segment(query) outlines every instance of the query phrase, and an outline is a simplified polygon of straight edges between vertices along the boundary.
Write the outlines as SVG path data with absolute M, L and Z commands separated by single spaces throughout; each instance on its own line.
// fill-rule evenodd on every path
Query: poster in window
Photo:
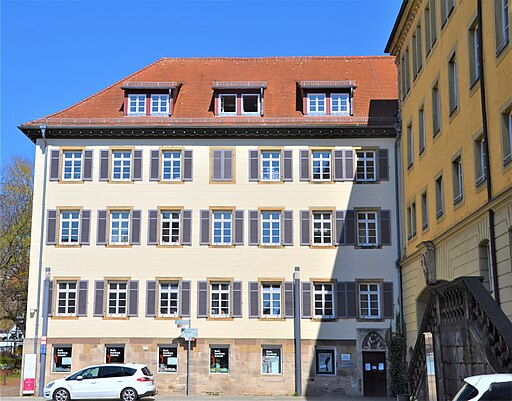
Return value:
M 211 347 L 210 350 L 210 373 L 229 373 L 229 348 L 225 347 Z
M 107 346 L 106 349 L 106 358 L 105 362 L 108 363 L 124 363 L 124 346 Z
M 72 346 L 59 346 L 53 348 L 52 372 L 71 372 L 71 366 Z
M 262 374 L 281 374 L 281 348 L 275 347 L 263 347 L 262 350 Z
M 327 349 L 323 350 L 316 350 L 316 374 L 330 374 L 334 375 L 335 373 L 334 369 L 335 353 L 334 349 Z
M 176 347 L 162 346 L 158 346 L 158 372 L 162 373 L 177 372 L 178 364 L 178 360 L 177 349 Z

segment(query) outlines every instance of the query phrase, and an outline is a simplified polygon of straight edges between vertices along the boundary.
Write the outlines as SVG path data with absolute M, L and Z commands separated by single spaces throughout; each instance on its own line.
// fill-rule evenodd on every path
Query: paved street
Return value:
M 159 396 L 152 398 L 145 398 L 142 400 L 153 401 L 185 401 L 189 400 L 194 401 L 207 401 L 218 400 L 233 401 L 237 400 L 250 401 L 272 401 L 276 400 L 281 401 L 348 401 L 393 401 L 396 399 L 390 398 L 380 398 L 358 397 L 319 397 L 315 396 L 307 397 L 279 396 L 270 397 L 264 396 L 259 397 L 257 396 L 193 396 L 188 398 L 184 396 Z M 3 401 L 20 401 L 21 397 L 1 397 L 1 386 L 0 389 L 0 399 Z M 30 399 L 31 400 L 43 400 L 43 398 L 35 397 L 25 397 L 24 400 Z

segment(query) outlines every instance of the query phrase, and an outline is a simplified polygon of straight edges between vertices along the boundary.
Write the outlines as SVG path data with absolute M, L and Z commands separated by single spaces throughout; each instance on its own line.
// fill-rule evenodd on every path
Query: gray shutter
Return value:
M 357 318 L 358 316 L 357 308 L 358 302 L 357 298 L 356 283 L 354 282 L 346 282 L 346 304 L 347 318 Z
M 221 181 L 223 177 L 222 173 L 223 155 L 223 151 L 221 150 L 213 150 L 212 153 L 212 181 Z
M 181 281 L 180 308 L 180 316 L 183 317 L 190 317 L 190 305 L 191 285 L 191 281 L 186 280 L 188 281 Z
M 310 179 L 310 173 L 309 150 L 300 150 L 300 181 L 309 181 Z
M 348 210 L 346 211 L 345 222 L 345 244 L 348 245 L 356 245 L 356 230 L 355 211 L 353 210 Z
M 149 210 L 148 213 L 148 245 L 157 245 L 158 243 L 158 210 Z
M 55 245 L 57 241 L 57 210 L 47 210 L 47 233 L 46 244 L 49 245 Z
M 150 157 L 150 181 L 158 181 L 160 178 L 160 151 L 158 150 L 151 150 Z
M 183 153 L 183 175 L 182 180 L 185 181 L 192 181 L 193 173 L 193 151 L 191 150 L 185 150 Z
M 293 151 L 291 150 L 284 150 L 283 153 L 283 167 L 282 180 L 285 182 L 289 182 L 293 181 Z
M 142 150 L 134 150 L 133 155 L 133 165 L 132 176 L 132 180 L 137 181 L 138 181 L 142 180 Z
M 198 281 L 198 292 L 197 317 L 200 318 L 206 318 L 208 315 L 208 282 L 206 281 Z
M 87 315 L 88 285 L 88 281 L 86 280 L 82 280 L 78 282 L 78 301 L 77 316 L 82 317 L 88 316 Z
M 344 226 L 345 222 L 344 217 L 344 211 L 335 211 L 335 245 L 343 245 L 345 240 Z
M 242 210 L 235 210 L 234 213 L 234 244 L 237 245 L 244 245 L 244 211 Z
M 201 210 L 200 213 L 200 220 L 201 218 L 200 227 L 200 245 L 209 245 L 210 243 L 210 211 L 208 210 Z
M 182 227 L 181 236 L 182 234 L 181 243 L 183 245 L 191 245 L 191 227 L 192 211 L 190 210 L 183 210 L 182 221 Z
M 139 210 L 132 210 L 131 232 L 131 244 L 138 245 L 140 245 L 141 229 L 141 211 Z
M 354 153 L 352 149 L 348 150 L 344 150 L 344 179 L 348 181 L 353 181 L 354 179 Z
M 104 316 L 104 301 L 105 285 L 105 281 L 99 280 L 101 281 L 95 281 L 95 285 L 94 302 L 93 316 L 98 317 L 100 317 Z
M 303 246 L 309 246 L 310 244 L 310 214 L 309 210 L 302 210 L 304 211 L 300 211 L 300 231 L 301 243 L 299 243 Z
M 106 244 L 107 236 L 107 210 L 98 210 L 97 237 L 97 245 L 104 245 Z
M 84 181 L 91 181 L 92 179 L 92 169 L 93 155 L 93 151 L 91 150 L 85 150 L 84 153 L 84 162 L 83 177 L 82 177 Z
M 287 318 L 293 318 L 294 316 L 294 301 L 293 286 L 293 282 L 285 282 L 284 285 L 284 317 Z
M 146 317 L 155 317 L 156 315 L 156 311 L 157 289 L 157 281 L 152 280 L 148 280 L 147 282 L 146 280 Z
M 384 245 L 391 245 L 391 229 L 390 210 L 381 210 L 380 213 L 380 232 L 381 244 Z
M 259 313 L 260 309 L 259 307 L 260 303 L 259 298 L 259 282 L 250 282 L 248 283 L 249 293 L 249 317 L 250 319 L 259 318 Z
M 100 170 L 99 181 L 108 181 L 110 176 L 110 159 L 109 150 L 101 150 L 100 153 Z
M 259 156 L 259 151 L 257 150 L 249 150 L 249 181 L 253 182 L 254 181 L 259 181 L 260 179 L 260 174 L 259 163 L 260 165 Z
M 128 289 L 129 293 L 128 300 L 129 301 L 128 310 L 127 316 L 131 317 L 135 317 L 138 316 L 138 284 L 139 284 L 138 280 L 130 280 L 128 283 Z
M 89 210 L 82 210 L 81 215 L 80 228 L 81 226 L 80 243 L 80 244 L 85 245 L 89 245 L 90 243 L 90 227 L 91 211 Z
M 233 180 L 233 151 L 231 150 L 224 150 L 223 153 L 223 171 L 222 180 L 225 181 L 229 181 Z
M 49 283 L 48 305 L 48 310 L 47 308 L 48 316 L 53 316 L 53 312 L 54 288 L 54 282 L 52 279 Z
M 384 282 L 383 285 L 383 303 L 384 301 L 383 309 L 384 313 L 382 317 L 392 319 L 394 316 L 393 310 L 394 310 L 393 286 L 393 282 Z
M 249 245 L 251 246 L 255 246 L 259 245 L 259 221 L 258 216 L 259 214 L 257 210 L 253 210 L 249 211 Z
M 231 317 L 236 318 L 241 318 L 242 316 L 242 282 L 240 281 L 234 281 L 232 284 L 232 310 Z
M 52 150 L 50 154 L 50 173 L 49 180 L 52 181 L 58 181 L 60 177 L 60 151 L 58 150 Z
M 312 291 L 310 282 L 302 282 L 302 313 L 301 315 L 303 319 L 308 319 L 312 317 L 311 310 L 311 298 L 312 294 L 311 293 Z
M 282 236 L 283 240 L 283 245 L 286 246 L 293 246 L 293 211 L 289 211 L 285 210 L 283 213 L 283 232 Z
M 347 310 L 347 297 L 346 282 L 337 282 L 337 295 L 336 293 L 337 299 L 337 314 L 338 318 L 346 318 L 348 317 Z
M 342 181 L 344 177 L 343 172 L 343 150 L 335 150 L 334 153 L 334 181 Z
M 388 150 L 386 149 L 379 149 L 378 153 L 379 165 L 379 178 L 381 181 L 385 181 L 389 180 L 389 169 L 388 154 Z

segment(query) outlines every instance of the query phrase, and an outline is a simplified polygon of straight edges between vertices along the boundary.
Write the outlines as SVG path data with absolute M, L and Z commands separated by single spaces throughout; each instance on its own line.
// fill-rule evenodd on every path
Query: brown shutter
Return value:
M 253 182 L 255 181 L 259 181 L 260 179 L 260 172 L 259 163 L 260 165 L 259 156 L 259 151 L 257 150 L 249 150 L 249 181 Z
M 221 181 L 223 177 L 222 172 L 223 157 L 223 153 L 222 150 L 213 150 L 212 153 L 212 162 L 211 160 L 212 166 L 212 181 Z
M 190 210 L 183 210 L 182 221 L 182 225 L 181 236 L 182 234 L 181 243 L 183 245 L 191 245 L 191 227 L 192 211 Z
M 134 181 L 138 181 L 142 180 L 142 150 L 134 150 L 133 155 L 133 161 L 132 180 Z
M 148 280 L 147 282 L 146 280 L 146 317 L 155 317 L 156 315 L 156 311 L 157 289 L 157 281 L 152 280 Z
M 88 281 L 86 280 L 82 280 L 78 282 L 78 299 L 77 312 L 77 316 L 82 317 L 88 316 L 87 315 L 88 285 Z
M 208 210 L 201 210 L 200 213 L 200 220 L 201 218 L 200 227 L 200 245 L 209 245 L 210 243 L 210 211 Z
M 310 214 L 309 210 L 302 210 L 304 211 L 300 211 L 300 220 L 301 218 L 300 225 L 301 230 L 300 228 L 301 245 L 304 246 L 309 246 L 310 244 Z
M 255 246 L 259 245 L 259 221 L 258 217 L 259 213 L 257 210 L 253 210 L 249 211 L 249 245 L 251 246 Z
M 378 153 L 379 165 L 379 178 L 381 181 L 385 181 L 389 180 L 389 170 L 388 153 L 388 149 L 379 149 Z
M 98 210 L 97 235 L 97 245 L 104 245 L 106 244 L 107 236 L 107 210 Z
M 309 181 L 310 179 L 310 173 L 309 150 L 300 150 L 300 181 Z
M 240 281 L 234 281 L 232 284 L 232 311 L 231 316 L 234 318 L 241 318 L 242 316 L 242 282 Z
M 380 226 L 381 244 L 387 246 L 387 245 L 391 245 L 391 227 L 390 214 L 390 210 L 381 210 L 380 213 Z
M 348 245 L 356 245 L 356 224 L 355 211 L 353 210 L 348 210 L 346 211 L 345 222 L 345 244 Z
M 301 315 L 303 319 L 310 319 L 312 316 L 311 310 L 312 304 L 311 306 L 312 300 L 311 302 L 312 293 L 311 295 L 312 290 L 310 282 L 302 282 L 302 313 Z
M 284 282 L 284 317 L 287 318 L 293 318 L 294 316 L 294 299 L 293 286 L 293 282 Z
M 292 182 L 293 180 L 293 151 L 291 150 L 284 150 L 283 153 L 283 169 L 282 180 L 285 182 Z
M 283 232 L 282 237 L 283 245 L 286 246 L 292 246 L 293 244 L 293 234 L 294 236 L 293 227 L 293 211 L 289 211 L 285 210 L 283 213 Z
M 160 151 L 158 150 L 152 150 L 150 154 L 150 181 L 158 181 L 160 178 Z
M 91 181 L 92 179 L 92 169 L 93 155 L 93 151 L 91 150 L 85 150 L 84 153 L 84 161 L 83 180 L 86 181 Z
M 345 240 L 344 230 L 345 220 L 344 211 L 335 211 L 335 245 L 343 245 Z
M 344 177 L 343 170 L 343 150 L 335 150 L 334 153 L 334 181 L 342 181 Z
M 347 299 L 346 282 L 337 282 L 337 314 L 338 318 L 346 318 L 348 317 L 347 308 Z
M 193 177 L 193 151 L 191 150 L 185 150 L 183 153 L 183 178 L 182 176 L 183 181 L 192 181 Z
M 180 286 L 181 286 L 180 303 L 180 316 L 183 317 L 190 317 L 190 307 L 191 285 L 191 281 L 185 280 L 187 281 L 181 281 Z
M 101 280 L 95 281 L 94 306 L 93 315 L 93 316 L 97 317 L 101 317 L 104 316 L 104 301 L 105 285 L 105 281 Z
M 198 281 L 198 292 L 197 317 L 200 318 L 206 318 L 208 315 L 208 282 L 206 281 Z
M 234 213 L 234 244 L 237 245 L 244 245 L 244 211 L 242 210 L 235 210 Z
M 47 233 L 46 244 L 49 245 L 55 245 L 57 242 L 57 210 L 47 210 Z
M 131 227 L 131 244 L 138 245 L 140 245 L 141 227 L 141 211 L 139 210 L 133 210 L 132 212 Z
M 54 281 L 50 279 L 49 286 L 48 302 L 48 306 L 47 313 L 48 311 L 48 316 L 53 316 L 53 310 L 54 290 Z
M 394 311 L 393 313 L 394 307 L 393 286 L 393 282 L 384 282 L 383 285 L 383 303 L 384 301 L 383 309 L 384 313 L 382 317 L 392 319 L 394 316 Z
M 158 210 L 149 210 L 148 213 L 148 245 L 157 245 L 158 243 Z
M 233 151 L 231 150 L 224 150 L 223 153 L 223 171 L 222 180 L 225 181 L 229 181 L 233 180 Z
M 358 293 L 356 290 L 356 282 L 346 282 L 346 299 L 347 301 L 346 306 L 347 314 L 347 318 L 357 318 L 358 316 L 357 308 L 358 302 L 357 297 Z
M 99 181 L 108 181 L 110 176 L 110 157 L 109 150 L 101 150 L 100 153 L 100 170 Z
M 89 245 L 90 243 L 90 227 L 91 211 L 89 210 L 82 210 L 80 218 L 81 218 L 80 225 L 81 232 L 80 237 L 80 244 L 85 245 Z
M 52 150 L 50 154 L 50 173 L 49 180 L 52 181 L 58 181 L 60 178 L 60 151 L 58 150 Z
M 260 305 L 259 290 L 259 282 L 250 282 L 248 283 L 249 293 L 249 317 L 250 319 L 259 318 Z
M 348 150 L 344 150 L 344 179 L 348 181 L 353 181 L 354 179 L 354 153 L 352 149 Z
M 128 283 L 128 293 L 129 291 L 128 300 L 129 302 L 128 307 L 128 311 L 127 316 L 131 317 L 135 317 L 138 316 L 138 284 L 139 284 L 138 280 L 130 280 Z

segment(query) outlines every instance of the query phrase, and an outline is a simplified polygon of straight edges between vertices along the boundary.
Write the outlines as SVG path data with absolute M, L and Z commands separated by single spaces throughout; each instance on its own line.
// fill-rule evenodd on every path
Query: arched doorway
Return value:
M 381 335 L 374 331 L 371 331 L 364 339 L 362 344 L 363 374 L 364 397 L 383 397 L 387 396 L 386 369 L 386 345 Z

